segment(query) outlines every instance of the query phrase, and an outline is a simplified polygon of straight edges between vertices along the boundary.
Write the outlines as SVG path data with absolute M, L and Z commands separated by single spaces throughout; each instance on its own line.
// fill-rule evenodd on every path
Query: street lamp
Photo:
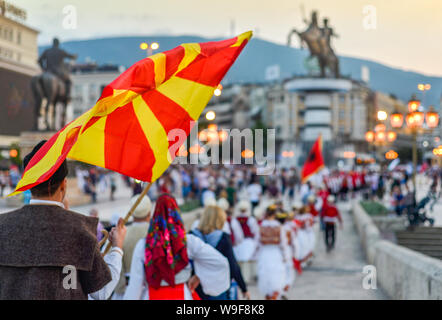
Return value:
M 420 101 L 416 99 L 415 95 L 414 94 L 412 98 L 408 103 L 408 109 L 409 113 L 411 113 L 418 110 L 418 109 L 420 105 Z
M 419 84 L 418 85 L 418 90 L 423 91 L 427 91 L 431 89 L 431 85 L 429 84 L 425 84 L 421 83 Z
M 208 111 L 205 116 L 208 121 L 213 121 L 216 117 L 216 113 L 213 111 Z
M 385 121 L 387 119 L 388 115 L 386 111 L 380 110 L 377 113 L 377 119 L 380 121 Z
M 372 131 L 367 131 L 365 135 L 365 137 L 366 141 L 370 143 L 374 141 L 374 132 Z
M 385 131 L 379 131 L 375 133 L 375 141 L 381 144 L 385 142 L 386 138 L 386 134 Z
M 398 157 L 398 153 L 393 150 L 389 150 L 385 155 L 385 158 L 388 160 L 393 160 L 397 158 Z
M 217 96 L 217 97 L 221 95 L 223 87 L 220 83 L 214 91 L 214 95 Z
M 391 114 L 390 121 L 392 127 L 395 128 L 401 128 L 403 124 L 404 118 L 402 114 L 398 112 L 393 112 L 395 113 Z
M 406 117 L 406 122 L 408 127 L 413 130 L 421 128 L 424 122 L 424 113 L 419 111 L 413 111 L 415 112 L 408 113 Z
M 426 114 L 426 122 L 428 127 L 432 129 L 436 128 L 438 126 L 439 122 L 439 116 L 437 112 L 436 113 L 431 105 L 429 109 L 429 110 Z
M 439 115 L 431 106 L 428 112 L 424 113 L 422 110 L 420 101 L 419 101 L 414 94 L 408 103 L 408 113 L 405 117 L 406 126 L 411 132 L 413 140 L 412 148 L 413 170 L 412 180 L 415 194 L 416 190 L 416 181 L 417 159 L 417 136 L 420 130 L 422 130 L 424 123 L 426 122 L 428 128 L 431 130 L 437 127 L 439 122 Z M 404 116 L 396 111 L 390 116 L 390 122 L 392 127 L 398 129 L 402 127 L 404 120 Z M 431 84 L 419 84 L 418 89 L 424 92 L 431 89 Z
M 148 43 L 144 42 L 140 44 L 140 49 L 144 51 L 145 49 L 146 51 L 146 55 L 147 57 L 151 56 L 154 50 L 158 50 L 159 48 L 159 44 L 157 42 L 153 42 L 153 43 L 149 45 Z
M 422 93 L 424 107 L 425 105 L 425 94 L 427 90 L 428 92 L 431 88 L 431 85 L 427 83 L 426 84 L 422 83 L 419 83 L 417 87 L 419 91 L 423 92 Z
M 387 140 L 390 142 L 394 142 L 396 140 L 397 136 L 396 132 L 392 131 L 388 131 L 387 134 Z

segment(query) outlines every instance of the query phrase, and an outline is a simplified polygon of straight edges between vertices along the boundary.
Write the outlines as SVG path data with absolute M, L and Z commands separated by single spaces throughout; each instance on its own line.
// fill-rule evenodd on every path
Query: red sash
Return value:
M 160 288 L 156 289 L 152 287 L 149 286 L 149 300 L 185 300 L 185 294 L 184 283 L 180 284 L 175 286 L 176 287 L 166 286 L 161 286 Z M 192 296 L 193 300 L 201 300 L 196 291 L 192 292 Z
M 229 217 L 227 217 L 227 221 L 229 226 L 230 232 L 230 236 L 233 246 L 235 243 L 235 239 L 233 230 L 231 224 L 232 219 L 229 215 Z
M 246 238 L 253 238 L 254 236 L 250 229 L 247 222 L 248 222 L 248 217 L 238 217 L 237 219 L 239 222 L 243 231 L 245 239 Z

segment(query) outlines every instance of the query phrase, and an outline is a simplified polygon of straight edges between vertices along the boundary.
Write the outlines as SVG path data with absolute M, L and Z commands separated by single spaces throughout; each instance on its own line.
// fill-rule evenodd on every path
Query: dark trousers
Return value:
M 335 223 L 326 222 L 325 225 L 325 242 L 327 249 L 330 249 L 334 247 L 335 241 Z

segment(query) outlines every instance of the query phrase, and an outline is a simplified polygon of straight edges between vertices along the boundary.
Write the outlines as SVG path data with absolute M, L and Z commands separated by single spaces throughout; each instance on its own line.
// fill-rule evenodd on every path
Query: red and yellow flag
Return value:
M 213 95 L 214 91 L 252 36 L 252 32 L 247 32 L 235 38 L 216 42 L 183 44 L 175 49 L 154 55 L 138 62 L 123 73 L 104 89 L 102 95 L 94 107 L 58 131 L 34 156 L 25 169 L 23 176 L 12 195 L 24 191 L 49 179 L 66 158 L 80 161 L 112 170 L 143 181 L 151 182 L 159 178 L 173 160 L 182 142 L 167 139 L 170 132 L 173 138 L 173 129 L 181 129 L 188 135 L 193 125 Z
M 310 177 L 324 168 L 324 162 L 322 152 L 323 145 L 322 140 L 322 136 L 320 135 L 313 145 L 310 151 L 307 159 L 302 169 L 302 183 L 307 182 Z

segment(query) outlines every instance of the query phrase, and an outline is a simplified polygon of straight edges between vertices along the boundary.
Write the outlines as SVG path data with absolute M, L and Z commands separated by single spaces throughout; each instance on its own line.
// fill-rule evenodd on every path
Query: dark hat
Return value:
M 55 184 L 62 181 L 67 175 L 68 173 L 67 161 L 65 159 L 62 164 L 60 166 L 52 175 L 48 180 L 38 185 L 39 186 L 45 184 L 49 184 L 49 181 L 51 184 Z M 26 169 L 26 167 L 33 157 L 39 150 L 47 141 L 48 140 L 42 140 L 35 146 L 31 152 L 24 157 L 23 162 L 23 169 Z

